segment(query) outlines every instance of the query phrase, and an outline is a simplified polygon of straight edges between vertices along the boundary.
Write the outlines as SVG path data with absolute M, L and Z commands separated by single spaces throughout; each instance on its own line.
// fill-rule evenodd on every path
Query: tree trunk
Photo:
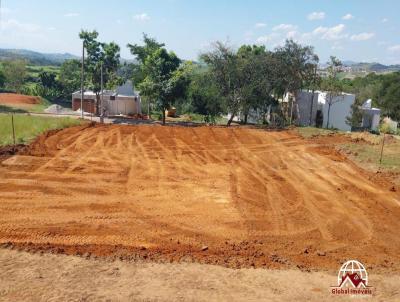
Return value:
M 234 110 L 232 114 L 231 115 L 231 116 L 228 121 L 227 126 L 229 127 L 231 124 L 233 120 L 236 115 L 237 110 Z
M 165 125 L 166 119 L 166 115 L 165 114 L 166 108 L 163 108 L 162 117 L 162 125 Z
M 227 126 L 229 127 L 231 124 L 235 115 L 236 114 L 232 114 L 228 121 Z
M 248 114 L 247 112 L 244 116 L 244 124 L 246 125 L 248 121 Z

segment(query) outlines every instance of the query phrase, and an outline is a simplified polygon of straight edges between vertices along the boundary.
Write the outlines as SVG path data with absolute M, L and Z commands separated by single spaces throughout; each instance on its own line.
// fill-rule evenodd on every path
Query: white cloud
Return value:
M 256 42 L 261 44 L 265 44 L 273 40 L 272 39 L 269 35 L 268 35 L 264 35 L 266 36 L 261 36 L 256 39 Z
M 325 12 L 313 12 L 311 13 L 307 16 L 308 20 L 321 20 L 325 18 Z
M 292 31 L 297 29 L 297 26 L 290 24 L 280 24 L 272 28 L 273 31 Z
M 74 12 L 70 13 L 68 13 L 64 14 L 64 17 L 77 17 L 81 14 Z
M 345 48 L 340 44 L 338 43 L 334 43 L 331 48 L 333 50 L 342 50 Z
M 385 23 L 389 21 L 387 18 L 384 18 L 380 21 L 383 23 Z
M 354 18 L 355 17 L 351 14 L 349 13 L 345 15 L 341 18 L 344 20 L 350 20 Z
M 394 45 L 390 47 L 388 47 L 388 50 L 391 52 L 400 52 L 400 44 L 398 45 Z
M 260 23 L 256 23 L 254 27 L 257 28 L 262 28 L 266 27 L 266 24 L 261 22 Z
M 365 41 L 370 39 L 374 37 L 375 35 L 374 33 L 370 33 L 364 32 L 365 33 L 355 34 L 350 37 L 351 40 L 356 41 Z
M 33 33 L 38 32 L 41 28 L 40 26 L 36 24 L 26 23 L 22 23 L 15 19 L 8 19 L 6 20 L 2 20 L 1 23 L 1 30 L 6 31 L 10 31 L 10 32 L 14 31 L 18 32 Z
M 289 39 L 294 39 L 296 38 L 298 33 L 296 32 L 298 31 L 289 31 L 288 33 L 287 31 L 286 38 Z
M 142 13 L 140 14 L 134 15 L 134 17 L 133 18 L 138 21 L 146 21 L 150 20 L 150 18 L 147 13 Z
M 321 39 L 326 40 L 339 40 L 348 37 L 348 35 L 344 33 L 345 28 L 345 24 L 338 24 L 338 25 L 331 27 L 323 27 L 321 26 L 317 28 L 312 32 L 314 35 L 318 35 L 321 36 Z

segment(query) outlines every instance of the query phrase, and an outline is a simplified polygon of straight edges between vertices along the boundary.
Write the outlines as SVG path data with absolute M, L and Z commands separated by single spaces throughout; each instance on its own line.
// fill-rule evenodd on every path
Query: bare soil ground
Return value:
M 42 251 L 55 253 L 135 260 L 159 262 L 192 262 L 214 264 L 236 268 L 258 267 L 269 268 L 336 271 L 345 260 L 358 259 L 375 273 L 391 271 L 400 272 L 400 192 L 382 175 L 364 171 L 328 145 L 336 137 L 307 140 L 290 131 L 270 131 L 240 128 L 135 126 L 92 126 L 75 127 L 41 136 L 22 153 L 7 159 L 0 165 L 0 243 L 5 247 L 15 247 L 33 252 Z
M 369 274 L 369 283 L 375 290 L 373 298 L 362 299 L 343 297 L 331 297 L 330 286 L 336 285 L 337 273 L 317 272 L 302 272 L 298 270 L 236 269 L 231 269 L 211 265 L 191 264 L 163 264 L 153 263 L 97 260 L 63 255 L 33 254 L 3 249 L 0 252 L 0 301 L 125 301 L 291 301 L 389 301 L 398 302 L 400 294 L 400 275 Z
M 28 109 L 38 104 L 40 104 L 40 99 L 37 97 L 19 94 L 7 93 L 0 93 L 0 105 L 2 105 L 14 107 L 19 108 Z

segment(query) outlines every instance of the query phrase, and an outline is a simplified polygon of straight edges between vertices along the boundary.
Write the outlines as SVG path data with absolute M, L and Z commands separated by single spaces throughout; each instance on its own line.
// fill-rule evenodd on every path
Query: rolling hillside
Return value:
M 21 49 L 0 49 L 0 60 L 23 59 L 28 60 L 29 64 L 38 65 L 61 65 L 65 60 L 72 59 L 79 59 L 79 57 L 73 55 L 68 53 L 61 54 L 57 53 L 42 53 L 29 50 Z

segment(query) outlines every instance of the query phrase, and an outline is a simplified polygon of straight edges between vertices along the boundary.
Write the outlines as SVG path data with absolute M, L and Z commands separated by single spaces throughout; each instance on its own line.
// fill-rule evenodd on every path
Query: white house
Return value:
M 319 110 L 322 110 L 323 120 L 323 127 L 330 128 L 336 128 L 343 131 L 351 131 L 351 126 L 347 122 L 347 117 L 351 117 L 352 106 L 355 100 L 355 95 L 353 94 L 342 93 L 341 95 L 330 97 L 328 93 L 324 92 L 319 92 L 318 103 Z M 329 115 L 329 120 L 327 119 Z
M 328 92 L 315 91 L 314 94 L 310 91 L 298 91 L 296 94 L 296 99 L 293 111 L 296 117 L 296 124 L 303 126 L 309 126 L 311 121 L 311 126 L 317 126 L 331 128 L 336 128 L 343 131 L 350 131 L 352 127 L 346 123 L 347 119 L 351 114 L 351 108 L 355 100 L 355 95 L 351 94 L 343 93 L 337 96 L 329 97 Z M 328 120 L 328 111 L 329 113 L 329 123 Z M 287 95 L 285 99 L 289 98 Z
M 103 97 L 102 101 L 105 115 L 107 116 L 128 115 L 141 114 L 141 99 L 139 94 L 135 92 L 131 81 L 127 81 L 124 85 L 118 87 L 115 91 L 107 90 L 103 90 L 103 96 L 100 95 L 99 101 L 97 101 L 96 94 L 92 91 L 84 91 L 83 107 L 83 111 L 97 115 L 101 112 L 100 108 L 101 104 L 101 97 Z M 81 92 L 77 91 L 72 94 L 72 109 L 76 111 L 81 109 Z
M 362 116 L 362 122 L 361 126 L 364 128 L 372 130 L 378 130 L 380 122 L 380 118 L 381 110 L 378 108 L 373 108 L 372 105 L 372 101 L 373 100 L 369 99 L 361 106 Z

